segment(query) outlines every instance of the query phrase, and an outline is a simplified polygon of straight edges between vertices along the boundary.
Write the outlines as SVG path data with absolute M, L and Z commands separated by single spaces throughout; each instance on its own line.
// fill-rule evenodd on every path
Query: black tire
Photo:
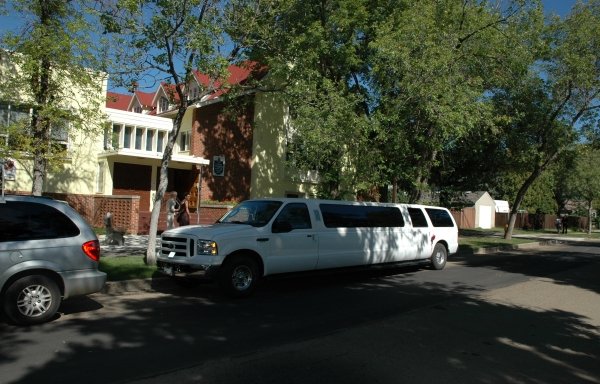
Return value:
M 257 262 L 250 257 L 244 256 L 237 256 L 227 261 L 222 267 L 219 274 L 219 282 L 221 286 L 229 296 L 236 297 L 246 297 L 252 294 L 260 278 L 259 270 Z
M 443 244 L 437 243 L 434 248 L 431 259 L 431 263 L 432 267 L 436 270 L 441 270 L 445 267 L 447 260 L 447 250 Z
M 56 314 L 61 302 L 61 295 L 57 283 L 52 279 L 46 276 L 40 275 L 33 275 L 23 277 L 17 280 L 10 285 L 6 292 L 3 305 L 5 314 L 13 323 L 21 325 L 29 325 L 42 323 L 48 321 Z

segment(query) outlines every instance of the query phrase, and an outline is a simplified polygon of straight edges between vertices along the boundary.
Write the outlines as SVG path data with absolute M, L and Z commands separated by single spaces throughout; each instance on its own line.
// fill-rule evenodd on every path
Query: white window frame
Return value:
M 190 131 L 183 131 L 185 132 L 180 132 L 180 143 L 179 148 L 181 152 L 189 152 L 190 149 L 191 133 Z

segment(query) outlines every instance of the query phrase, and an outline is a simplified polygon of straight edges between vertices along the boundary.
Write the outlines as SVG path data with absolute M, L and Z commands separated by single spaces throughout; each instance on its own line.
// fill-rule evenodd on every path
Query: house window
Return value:
M 167 111 L 169 108 L 169 102 L 167 98 L 165 97 L 161 97 L 159 103 L 159 109 L 160 107 L 159 113 L 161 113 Z
M 133 130 L 133 127 L 131 126 L 125 126 L 124 137 L 123 144 L 123 148 L 127 148 L 127 149 L 131 148 L 131 138 Z
M 116 149 L 120 148 L 119 143 L 120 139 L 120 135 L 122 127 L 120 124 L 113 124 L 112 131 L 112 136 L 111 140 L 112 144 L 112 149 Z
M 68 135 L 69 127 L 68 122 L 64 121 L 53 123 L 50 129 L 50 137 L 54 145 L 56 145 L 63 150 L 66 150 L 68 147 Z
M 192 86 L 190 90 L 189 99 L 190 100 L 194 100 L 198 98 L 199 94 L 199 88 L 196 86 Z
M 28 125 L 31 118 L 31 108 L 24 106 L 13 105 L 6 103 L 0 103 L 0 144 L 10 145 L 10 126 L 22 121 L 24 125 Z
M 142 150 L 142 145 L 143 135 L 143 128 L 136 128 L 135 139 L 135 149 L 138 150 Z
M 142 113 L 142 109 L 141 105 L 138 105 L 133 108 L 133 112 L 138 113 Z
M 188 131 L 186 132 L 181 132 L 180 135 L 180 151 L 189 151 L 190 143 L 190 133 L 192 133 Z
M 166 133 L 164 132 L 160 132 L 158 135 L 158 137 L 156 151 L 162 153 L 164 149 L 165 143 L 165 137 Z
M 146 151 L 152 151 L 153 149 L 153 144 L 155 131 L 150 129 L 149 128 L 146 132 Z

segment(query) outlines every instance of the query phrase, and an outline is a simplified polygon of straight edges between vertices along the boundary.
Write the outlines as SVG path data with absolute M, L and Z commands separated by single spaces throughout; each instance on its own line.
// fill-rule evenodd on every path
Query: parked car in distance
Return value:
M 161 246 L 157 255 L 158 269 L 169 276 L 190 275 L 199 275 L 216 279 L 228 293 L 234 296 L 248 296 L 253 290 L 258 280 L 264 276 L 284 273 L 385 264 L 411 263 L 428 264 L 435 269 L 444 269 L 448 255 L 458 252 L 458 231 L 455 221 L 446 208 L 418 205 L 354 202 L 289 198 L 250 200 L 240 203 L 211 226 L 187 226 L 175 228 L 162 233 Z
M 17 324 L 35 324 L 45 322 L 54 317 L 63 299 L 96 292 L 102 289 L 106 280 L 106 274 L 98 270 L 100 254 L 100 245 L 96 234 L 83 218 L 66 203 L 43 197 L 25 196 L 6 196 L 0 199 L 0 301 L 3 311 L 10 321 Z

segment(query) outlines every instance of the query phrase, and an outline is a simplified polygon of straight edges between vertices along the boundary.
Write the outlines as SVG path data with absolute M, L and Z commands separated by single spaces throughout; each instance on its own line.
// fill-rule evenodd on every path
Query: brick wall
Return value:
M 93 222 L 95 227 L 104 227 L 104 218 L 107 212 L 112 213 L 112 221 L 113 227 L 124 231 L 129 234 L 138 234 L 140 206 L 140 197 L 136 195 L 132 196 L 94 196 L 94 211 Z
M 104 218 L 107 212 L 111 212 L 113 217 L 113 227 L 122 229 L 129 234 L 138 234 L 138 229 L 140 196 L 134 196 L 79 195 L 75 194 L 54 193 L 45 193 L 45 195 L 55 199 L 65 201 L 72 207 L 93 227 L 104 227 Z
M 201 205 L 200 210 L 200 217 L 199 224 L 212 224 L 229 210 L 233 207 L 232 206 L 226 205 Z M 148 234 L 150 226 L 151 212 L 149 211 L 142 211 L 139 215 L 139 221 L 138 234 Z M 159 218 L 157 232 L 162 233 L 166 228 L 166 219 L 165 204 L 162 204 L 161 212 Z M 198 222 L 198 217 L 196 212 L 190 212 L 190 224 L 195 226 Z
M 248 199 L 250 195 L 252 149 L 253 137 L 253 122 L 254 110 L 252 98 L 243 100 L 248 102 L 228 109 L 221 103 L 214 104 L 195 110 L 192 132 L 191 151 L 193 155 L 205 158 L 211 161 L 211 165 L 204 170 L 202 188 L 202 198 L 217 201 L 240 201 Z M 213 156 L 225 156 L 225 176 L 214 176 L 212 170 Z

